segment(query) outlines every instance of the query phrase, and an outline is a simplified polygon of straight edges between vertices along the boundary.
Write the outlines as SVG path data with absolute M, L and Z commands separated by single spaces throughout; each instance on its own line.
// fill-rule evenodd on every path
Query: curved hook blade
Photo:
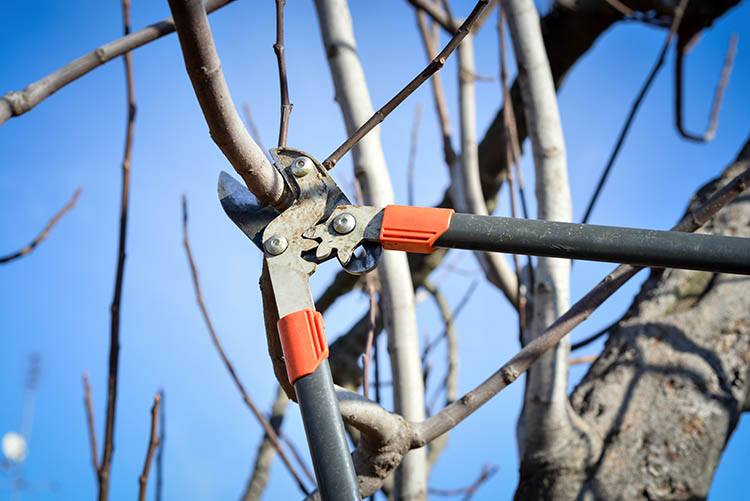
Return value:
M 255 196 L 242 184 L 226 172 L 222 171 L 219 176 L 217 188 L 219 199 L 226 214 L 257 247 L 262 250 L 262 235 L 265 227 L 280 214 L 272 207 L 262 207 Z

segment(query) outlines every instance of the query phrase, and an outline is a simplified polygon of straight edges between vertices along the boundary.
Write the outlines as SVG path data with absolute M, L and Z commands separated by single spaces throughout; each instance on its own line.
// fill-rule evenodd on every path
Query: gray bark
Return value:
M 572 408 L 602 442 L 601 451 L 571 450 L 566 461 L 551 459 L 543 464 L 521 464 L 521 480 L 515 497 L 522 499 L 700 499 L 707 496 L 720 457 L 747 403 L 750 374 L 750 279 L 741 276 L 677 270 L 653 270 L 625 317 L 612 329 L 604 351 L 572 394 Z M 747 190 L 701 230 L 722 235 L 750 236 L 750 194 Z M 692 205 L 706 198 L 732 177 L 750 166 L 750 140 L 743 148 L 738 158 L 722 175 L 699 190 Z

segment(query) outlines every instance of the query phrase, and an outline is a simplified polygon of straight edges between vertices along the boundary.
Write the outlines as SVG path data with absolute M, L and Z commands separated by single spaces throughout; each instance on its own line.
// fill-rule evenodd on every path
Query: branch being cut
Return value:
M 354 152 L 355 175 L 361 186 L 364 204 L 382 207 L 393 203 L 394 198 L 392 185 L 379 136 L 376 132 L 361 141 L 363 134 L 358 137 L 356 131 L 370 130 L 363 124 L 372 113 L 372 105 L 364 73 L 356 51 L 356 42 L 347 2 L 343 0 L 315 0 L 325 50 L 334 84 L 336 98 L 342 112 L 347 130 L 355 139 L 348 143 L 346 150 L 356 145 Z M 424 420 L 424 390 L 421 372 L 413 285 L 406 254 L 397 252 L 384 252 L 378 271 L 381 287 L 381 310 L 388 332 L 388 346 L 391 362 L 395 410 L 406 419 L 416 421 Z M 396 474 L 395 493 L 397 498 L 418 500 L 426 498 L 426 481 L 427 471 L 424 451 L 418 451 L 408 455 Z M 399 103 L 391 100 L 393 108 Z
M 469 33 L 472 27 L 487 6 L 490 0 L 479 0 L 472 11 L 440 53 L 412 80 L 382 107 L 356 129 L 323 163 L 324 167 L 330 169 L 367 134 L 380 123 L 399 105 L 433 74 L 443 67 L 447 59 Z
M 126 52 L 123 56 L 125 74 L 127 111 L 125 143 L 121 168 L 121 191 L 117 263 L 113 297 L 110 308 L 110 340 L 108 369 L 106 414 L 102 456 L 98 471 L 98 501 L 106 501 L 109 496 L 111 466 L 114 447 L 115 426 L 118 385 L 120 339 L 120 311 L 125 268 L 131 163 L 136 107 L 131 52 Z M 122 0 L 123 28 L 125 37 L 130 34 L 130 0 Z
M 187 200 L 184 194 L 182 199 L 183 219 L 183 244 L 190 268 L 193 285 L 198 305 L 212 341 L 233 382 L 240 393 L 242 398 L 267 435 L 288 470 L 302 492 L 307 495 L 309 491 L 294 467 L 291 463 L 282 447 L 278 436 L 271 425 L 255 404 L 239 378 L 235 369 L 225 352 L 208 313 L 202 294 L 197 268 L 193 257 L 188 234 L 188 223 Z
M 150 25 L 143 29 L 115 40 L 99 47 L 93 51 L 69 63 L 61 68 L 30 84 L 20 91 L 10 91 L 0 98 L 0 125 L 15 116 L 19 116 L 29 111 L 52 94 L 96 68 L 132 50 L 140 47 L 175 31 L 173 20 L 169 18 Z M 211 13 L 235 0 L 207 0 L 205 6 L 206 12 Z
M 159 445 L 159 436 L 157 433 L 157 426 L 161 397 L 159 393 L 154 396 L 154 401 L 151 412 L 150 437 L 146 455 L 141 475 L 139 477 L 139 501 L 146 501 L 147 483 L 151 465 L 155 451 Z
M 169 0 L 184 59 L 186 69 L 210 131 L 211 137 L 253 193 L 261 203 L 283 209 L 290 203 L 291 195 L 279 172 L 271 166 L 264 153 L 248 133 L 239 117 L 223 74 L 206 13 L 201 0 Z
M 19 250 L 10 254 L 4 256 L 0 256 L 0 264 L 6 264 L 17 259 L 25 256 L 33 252 L 37 246 L 45 240 L 48 236 L 53 227 L 57 224 L 62 217 L 74 207 L 83 189 L 78 187 L 66 204 L 56 213 L 52 217 L 38 235 L 28 244 Z
M 714 137 L 718 126 L 719 114 L 725 90 L 729 80 L 732 70 L 738 42 L 738 36 L 735 32 L 730 39 L 720 77 L 717 84 L 710 112 L 708 125 L 704 133 L 700 135 L 688 132 L 684 127 L 683 120 L 683 69 L 685 53 L 690 40 L 686 40 L 683 36 L 678 36 L 677 51 L 677 56 L 675 64 L 675 77 L 674 81 L 675 89 L 675 124 L 680 135 L 685 139 L 697 142 L 710 142 Z

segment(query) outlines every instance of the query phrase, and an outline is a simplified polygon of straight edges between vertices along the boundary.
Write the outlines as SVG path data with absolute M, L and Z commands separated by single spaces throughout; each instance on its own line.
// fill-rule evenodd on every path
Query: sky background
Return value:
M 212 345 L 196 307 L 180 233 L 180 194 L 188 194 L 193 250 L 200 269 L 205 298 L 226 349 L 258 405 L 268 410 L 276 389 L 266 350 L 257 282 L 261 261 L 259 252 L 224 215 L 216 198 L 217 173 L 231 169 L 211 140 L 184 69 L 176 37 L 170 35 L 133 53 L 138 112 L 133 156 L 128 253 L 122 311 L 120 385 L 111 499 L 134 499 L 146 448 L 150 408 L 154 393 L 163 388 L 166 394 L 164 499 L 237 499 L 248 478 L 261 432 L 233 386 Z M 81 375 L 88 370 L 92 383 L 98 437 L 103 433 L 110 307 L 114 277 L 121 160 L 126 112 L 122 62 L 114 60 L 58 92 L 29 113 L 0 126 L 0 255 L 24 246 L 80 185 L 84 190 L 77 206 L 32 255 L 0 268 L 0 433 L 18 429 L 29 354 L 41 354 L 41 374 L 25 475 L 32 488 L 22 493 L 23 500 L 87 499 L 96 493 L 86 434 Z M 683 142 L 672 125 L 672 54 L 645 102 L 591 222 L 667 229 L 680 217 L 691 194 L 733 159 L 750 131 L 750 53 L 746 49 L 750 4 L 745 2 L 715 23 L 688 56 L 686 72 L 686 119 L 691 130 L 702 130 L 729 36 L 738 31 L 740 45 L 716 140 L 704 146 Z M 623 22 L 607 33 L 573 70 L 559 93 L 576 219 L 580 217 L 631 102 L 662 45 L 664 30 Z M 0 25 L 0 92 L 16 90 L 121 34 L 120 2 L 61 2 L 49 0 L 5 0 Z M 237 106 L 249 103 L 265 145 L 273 146 L 278 126 L 278 86 L 274 53 L 274 1 L 242 0 L 210 16 L 225 74 Z M 286 11 L 286 52 L 293 111 L 288 143 L 324 159 L 345 137 L 311 1 L 289 0 Z M 455 430 L 429 481 L 432 487 L 449 488 L 470 484 L 486 462 L 500 468 L 475 499 L 510 499 L 517 481 L 515 430 L 523 383 L 518 381 Z M 457 320 L 461 353 L 460 392 L 471 389 L 517 351 L 516 317 L 502 295 L 484 282 L 470 254 L 453 252 L 448 261 L 465 272 L 435 274 L 454 306 L 475 279 L 481 285 Z M 385 102 L 425 64 L 411 8 L 402 0 L 351 1 L 359 50 L 375 107 Z M 391 115 L 380 129 L 398 203 L 406 203 L 406 175 L 410 131 L 416 105 L 424 109 L 417 156 L 416 202 L 427 206 L 439 200 L 448 183 L 429 88 L 426 84 Z M 713 483 L 713 499 L 750 499 L 746 485 L 750 422 L 744 417 L 731 439 Z M 644 278 L 641 273 L 571 335 L 578 340 L 623 314 Z M 335 339 L 367 310 L 367 298 L 356 292 L 332 307 L 326 316 L 329 340 Z M 477 72 L 488 77 L 497 75 L 498 48 L 493 16 L 476 40 Z M 477 83 L 479 131 L 486 130 L 501 102 L 498 82 Z M 612 265 L 579 262 L 573 272 L 571 299 L 580 298 Z M 295 499 L 300 496 L 282 465 L 275 461 L 266 499 Z M 135 30 L 168 15 L 167 3 L 134 0 L 133 23 Z M 442 325 L 431 301 L 418 304 L 420 334 L 437 335 Z M 442 69 L 453 120 L 457 117 L 456 69 L 453 59 Z M 296 405 L 289 408 L 283 431 L 304 449 L 304 439 Z M 323 290 L 338 266 L 321 266 L 312 283 L 315 292 Z M 333 172 L 343 187 L 351 185 L 350 155 Z M 444 351 L 434 352 L 434 382 L 442 377 Z M 522 162 L 528 185 L 533 186 L 533 167 L 528 154 Z M 453 0 L 454 12 L 466 16 L 473 2 Z M 0 475 L 0 499 L 9 497 L 8 480 Z M 585 367 L 573 367 L 571 386 L 583 375 Z M 506 190 L 498 214 L 508 214 Z M 597 354 L 601 342 L 581 351 Z

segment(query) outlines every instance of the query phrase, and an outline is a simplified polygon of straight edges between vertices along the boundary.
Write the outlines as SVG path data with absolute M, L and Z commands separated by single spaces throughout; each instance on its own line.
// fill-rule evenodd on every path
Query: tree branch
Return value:
M 159 393 L 154 396 L 154 401 L 151 411 L 150 436 L 142 472 L 139 478 L 139 501 L 146 501 L 147 483 L 153 457 L 156 450 L 159 445 L 159 436 L 157 433 L 157 426 L 161 397 Z
M 175 28 L 172 19 L 168 18 L 150 25 L 139 31 L 127 35 L 101 46 L 27 86 L 22 91 L 10 91 L 0 98 L 0 124 L 4 123 L 9 119 L 23 114 L 29 111 L 52 94 L 96 68 L 123 54 L 147 44 L 173 32 Z M 206 12 L 211 13 L 235 0 L 207 0 L 205 6 Z
M 285 147 L 287 143 L 287 139 L 289 119 L 293 106 L 290 101 L 289 97 L 285 59 L 284 54 L 284 20 L 283 13 L 286 0 L 276 0 L 276 43 L 272 46 L 277 58 L 279 79 L 281 108 L 280 115 L 280 122 L 278 142 L 279 147 Z
M 243 125 L 232 100 L 231 95 L 223 74 L 206 13 L 201 0 L 169 0 L 187 71 L 213 140 L 261 203 L 283 209 L 290 203 L 291 195 L 279 172 L 271 166 L 264 153 L 251 137 Z
M 93 471 L 95 476 L 98 477 L 99 467 L 97 448 L 97 442 L 95 430 L 95 425 L 93 405 L 91 394 L 91 389 L 88 374 L 84 371 L 82 378 L 84 389 L 84 405 L 86 416 L 86 420 L 90 450 L 90 458 Z
M 232 363 L 225 352 L 211 320 L 203 298 L 197 268 L 193 256 L 189 240 L 188 225 L 187 198 L 183 195 L 182 201 L 183 217 L 183 244 L 189 264 L 196 300 L 212 341 L 230 377 L 240 393 L 243 400 L 257 420 L 271 441 L 286 467 L 302 492 L 307 495 L 309 491 L 288 458 L 282 447 L 278 436 L 264 415 L 260 412 L 241 381 Z
M 136 107 L 131 53 L 127 52 L 122 56 L 125 70 L 127 112 L 125 141 L 121 169 L 121 191 L 118 248 L 115 282 L 112 302 L 110 308 L 111 319 L 107 390 L 107 399 L 103 449 L 101 462 L 98 473 L 99 501 L 106 501 L 109 496 L 111 465 L 114 448 L 114 443 L 119 364 L 120 334 L 120 311 L 125 268 L 129 203 L 130 174 Z M 130 33 L 130 0 L 122 0 L 123 30 L 125 37 Z
M 66 204 L 56 213 L 52 217 L 36 237 L 28 244 L 19 250 L 10 254 L 4 256 L 0 256 L 0 264 L 6 264 L 17 259 L 25 256 L 33 252 L 37 246 L 45 240 L 52 229 L 67 212 L 74 208 L 77 201 L 83 189 L 78 187 Z

